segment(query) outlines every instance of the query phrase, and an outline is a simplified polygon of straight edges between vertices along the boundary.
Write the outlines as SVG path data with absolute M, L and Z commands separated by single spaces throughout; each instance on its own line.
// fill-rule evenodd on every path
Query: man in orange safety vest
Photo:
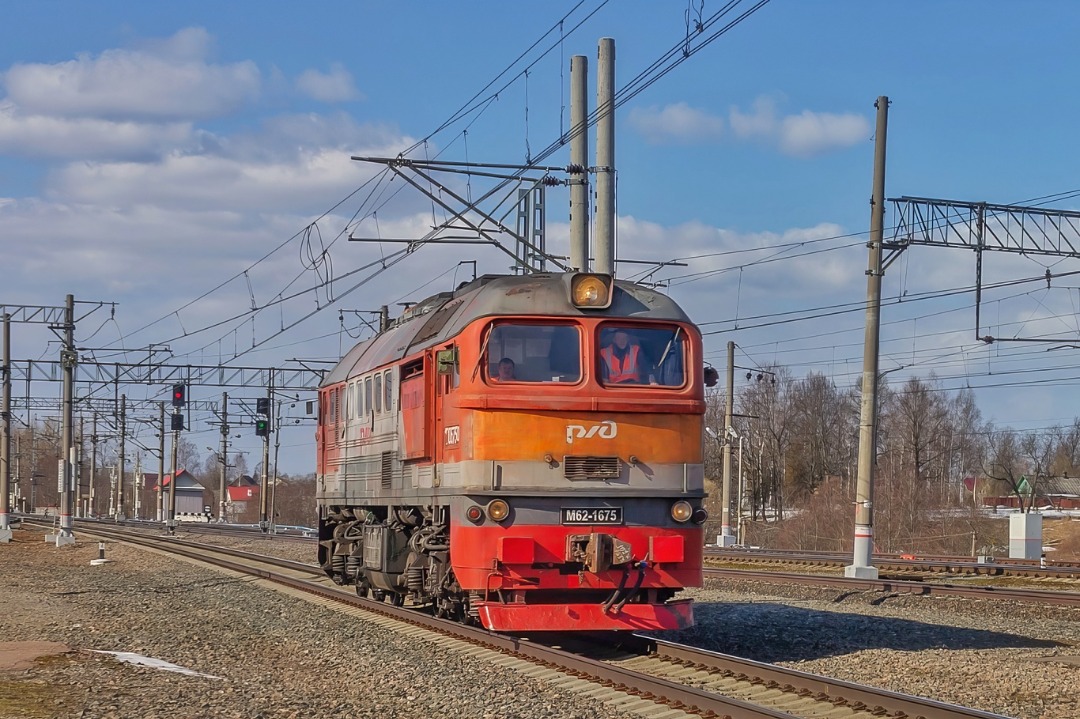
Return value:
M 624 330 L 620 329 L 614 332 L 612 343 L 603 348 L 600 352 L 605 372 L 605 381 L 612 384 L 641 383 L 643 378 L 640 346 L 636 344 L 630 344 L 629 334 Z

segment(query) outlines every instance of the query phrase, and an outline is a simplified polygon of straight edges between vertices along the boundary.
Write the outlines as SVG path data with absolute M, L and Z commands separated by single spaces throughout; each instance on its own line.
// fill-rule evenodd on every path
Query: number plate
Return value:
M 572 508 L 562 507 L 561 512 L 561 524 L 566 525 L 623 525 L 623 511 L 621 507 L 606 507 Z

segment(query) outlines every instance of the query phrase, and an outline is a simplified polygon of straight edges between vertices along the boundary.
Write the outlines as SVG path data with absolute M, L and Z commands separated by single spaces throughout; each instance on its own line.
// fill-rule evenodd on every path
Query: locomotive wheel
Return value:
M 357 596 L 362 597 L 367 597 L 369 593 L 369 585 L 365 582 L 358 581 L 355 585 L 355 592 Z
M 405 599 L 405 595 L 400 593 L 394 592 L 390 592 L 389 596 L 391 604 L 396 607 L 400 607 L 404 605 Z

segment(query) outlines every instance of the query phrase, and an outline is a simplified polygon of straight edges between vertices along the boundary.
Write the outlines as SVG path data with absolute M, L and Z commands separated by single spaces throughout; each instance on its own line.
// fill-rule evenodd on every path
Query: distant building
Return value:
M 188 470 L 181 469 L 177 474 L 175 494 L 175 510 L 177 514 L 203 514 L 205 505 L 204 500 L 204 488 Z M 169 486 L 172 481 L 172 474 L 166 474 L 163 481 L 155 487 L 155 492 L 164 492 L 165 512 L 168 513 L 168 498 Z
M 1033 488 L 1025 478 L 1020 481 L 1020 490 L 1026 499 L 1034 492 L 1034 506 L 1039 507 L 1050 506 L 1058 510 L 1080 509 L 1080 478 L 1065 476 L 1059 477 L 1044 477 L 1035 482 Z M 1005 482 L 994 480 L 987 480 L 994 488 L 993 495 L 983 497 L 983 506 L 1002 506 L 1019 509 L 1019 501 L 1015 493 L 1011 493 L 1008 486 Z
M 229 499 L 232 504 L 232 516 L 237 517 L 245 513 L 249 507 L 249 503 L 258 503 L 260 489 L 258 481 L 248 475 L 243 475 L 231 482 L 227 488 Z

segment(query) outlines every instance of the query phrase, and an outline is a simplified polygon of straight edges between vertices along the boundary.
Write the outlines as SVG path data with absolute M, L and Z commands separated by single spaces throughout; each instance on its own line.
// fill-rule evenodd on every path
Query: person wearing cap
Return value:
M 604 382 L 611 384 L 639 384 L 643 382 L 643 359 L 640 346 L 636 344 L 631 344 L 629 332 L 622 329 L 616 329 L 613 335 L 612 342 L 603 348 L 600 353 L 603 362 Z

